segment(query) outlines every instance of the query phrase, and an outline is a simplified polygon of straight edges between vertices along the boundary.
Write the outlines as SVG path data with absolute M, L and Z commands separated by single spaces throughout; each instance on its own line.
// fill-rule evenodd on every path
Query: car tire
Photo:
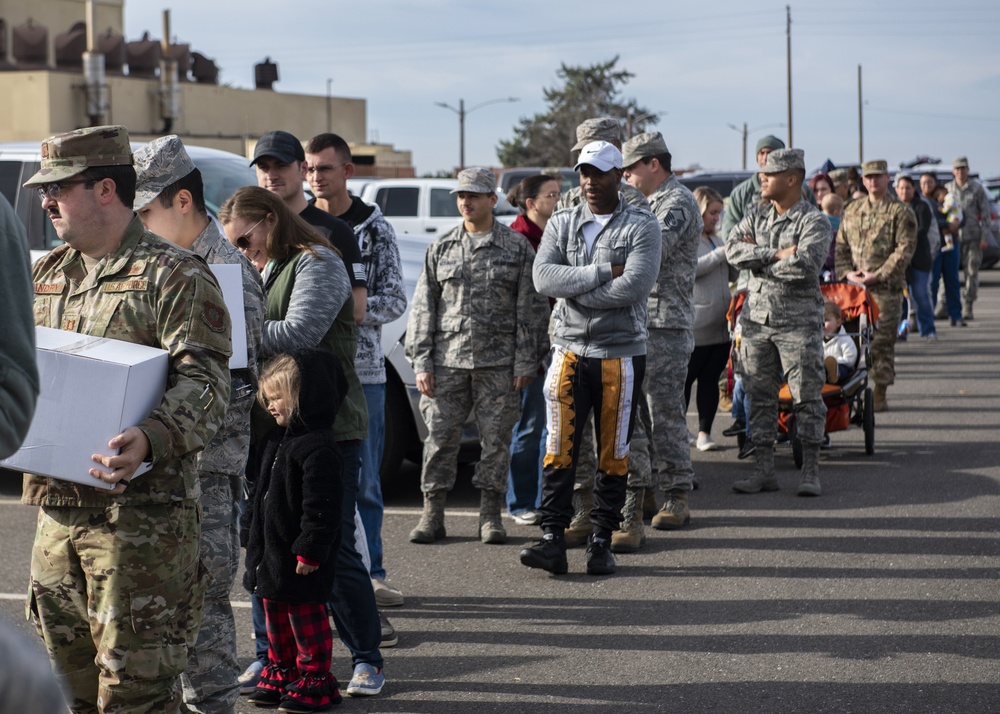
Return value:
M 400 470 L 404 460 L 414 452 L 419 443 L 406 390 L 399 378 L 391 369 L 387 369 L 387 376 L 385 402 L 385 438 L 380 473 L 383 492 L 397 491 L 406 485 L 401 483 Z

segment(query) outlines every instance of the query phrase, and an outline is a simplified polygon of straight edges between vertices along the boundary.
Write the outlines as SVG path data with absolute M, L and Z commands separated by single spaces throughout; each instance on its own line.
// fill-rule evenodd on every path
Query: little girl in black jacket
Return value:
M 269 643 L 268 663 L 250 700 L 263 707 L 280 704 L 283 712 L 322 712 L 342 701 L 336 678 L 329 672 L 332 658 L 332 635 L 325 605 L 332 590 L 339 544 L 342 501 L 342 461 L 331 427 L 348 386 L 336 357 L 322 350 L 307 349 L 273 358 L 261 373 L 259 399 L 281 428 L 273 431 L 261 448 L 260 469 L 254 480 L 241 523 L 241 542 L 246 546 L 245 588 L 263 599 Z

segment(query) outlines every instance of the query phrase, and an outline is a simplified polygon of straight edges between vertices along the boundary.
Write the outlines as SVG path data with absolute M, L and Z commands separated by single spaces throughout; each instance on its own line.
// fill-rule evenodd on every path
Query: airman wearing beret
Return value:
M 871 344 L 872 360 L 871 376 L 874 383 L 874 407 L 876 411 L 888 410 L 886 395 L 887 387 L 894 383 L 894 349 L 897 333 L 894 328 L 901 321 L 902 293 L 905 283 L 905 272 L 916 248 L 917 220 L 913 210 L 888 191 L 889 180 L 887 162 L 881 159 L 862 163 L 862 181 L 868 192 L 867 198 L 856 201 L 846 208 L 836 239 L 835 259 L 837 277 L 865 285 L 879 309 L 879 323 L 889 328 L 876 331 Z
M 36 324 L 100 338 L 112 338 L 163 349 L 168 353 L 168 386 L 159 405 L 143 421 L 107 438 L 119 455 L 94 457 L 94 487 L 40 476 L 26 475 L 22 502 L 42 507 L 30 573 L 32 597 L 28 607 L 56 669 L 63 673 L 74 711 L 176 711 L 180 705 L 179 679 L 200 624 L 202 596 L 208 580 L 199 565 L 200 491 L 196 457 L 220 429 L 229 401 L 230 320 L 218 284 L 201 259 L 147 232 L 132 209 L 137 181 L 127 131 L 123 126 L 104 126 L 70 132 L 43 141 L 41 169 L 25 185 L 36 188 L 57 234 L 65 243 L 34 264 Z M 132 481 L 141 462 L 151 462 L 151 470 Z

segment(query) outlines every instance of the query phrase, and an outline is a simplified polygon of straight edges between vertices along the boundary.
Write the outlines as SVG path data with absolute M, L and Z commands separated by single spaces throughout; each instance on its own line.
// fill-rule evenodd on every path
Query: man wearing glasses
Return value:
M 342 535 L 334 589 L 329 605 L 338 634 L 351 652 L 355 672 L 346 691 L 350 696 L 371 696 L 379 694 L 385 681 L 381 651 L 383 635 L 370 576 L 356 542 L 357 495 L 363 456 L 361 446 L 369 431 L 342 431 L 335 424 L 335 435 L 341 450 L 344 468 Z M 352 299 L 342 309 L 338 321 L 344 319 L 344 311 L 352 309 L 355 327 L 363 322 L 367 305 L 367 283 L 360 250 L 352 230 L 345 222 L 307 202 L 302 185 L 306 173 L 305 153 L 302 145 L 294 135 L 283 131 L 272 131 L 263 135 L 256 145 L 251 165 L 256 167 L 258 185 L 280 196 L 289 208 L 329 239 L 342 256 L 352 283 Z M 258 662 L 262 657 L 261 646 L 266 643 L 264 614 L 259 599 L 254 598 L 255 633 L 258 638 Z M 243 692 L 251 691 L 258 675 L 249 668 L 241 678 Z M 363 410 L 367 425 L 367 404 L 359 401 L 356 405 L 342 407 Z M 347 371 L 353 366 L 342 362 L 341 366 Z
M 364 317 L 357 325 L 358 346 L 355 365 L 368 405 L 368 438 L 362 441 L 362 459 L 357 504 L 364 528 L 370 559 L 370 575 L 379 607 L 401 606 L 405 602 L 402 592 L 388 583 L 383 561 L 382 537 L 383 503 L 380 480 L 380 469 L 385 437 L 385 401 L 386 375 L 382 344 L 382 326 L 402 316 L 407 304 L 403 281 L 401 260 L 394 230 L 377 206 L 368 204 L 348 192 L 346 182 L 354 173 L 353 157 L 346 141 L 336 134 L 324 133 L 309 139 L 305 148 L 307 178 L 314 195 L 316 207 L 346 222 L 353 230 L 362 255 L 367 283 L 367 302 L 363 304 Z M 382 626 L 387 635 L 391 625 L 383 616 Z M 393 639 L 384 638 L 383 647 Z
M 136 183 L 127 131 L 123 126 L 101 126 L 62 134 L 43 141 L 41 168 L 24 186 L 38 189 L 43 207 L 63 244 L 38 261 L 33 268 L 35 321 L 38 325 L 156 347 L 168 351 L 168 386 L 159 405 L 140 423 L 109 439 L 116 456 L 95 456 L 90 475 L 109 490 L 27 474 L 21 502 L 41 507 L 33 549 L 27 610 L 44 641 L 53 666 L 61 673 L 74 711 L 178 711 L 182 698 L 177 684 L 198 631 L 207 578 L 199 560 L 200 517 L 198 500 L 200 489 L 196 458 L 219 430 L 230 399 L 230 322 L 219 286 L 201 259 L 147 232 L 132 209 Z M 133 482 L 132 478 L 143 461 L 152 468 Z

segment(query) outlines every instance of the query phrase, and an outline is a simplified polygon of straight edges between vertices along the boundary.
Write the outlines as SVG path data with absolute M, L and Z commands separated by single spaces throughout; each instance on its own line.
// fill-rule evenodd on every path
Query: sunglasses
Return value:
M 265 219 L 261 219 L 252 227 L 243 234 L 237 237 L 233 242 L 238 249 L 246 251 L 250 246 L 250 238 L 254 230 L 263 223 Z

